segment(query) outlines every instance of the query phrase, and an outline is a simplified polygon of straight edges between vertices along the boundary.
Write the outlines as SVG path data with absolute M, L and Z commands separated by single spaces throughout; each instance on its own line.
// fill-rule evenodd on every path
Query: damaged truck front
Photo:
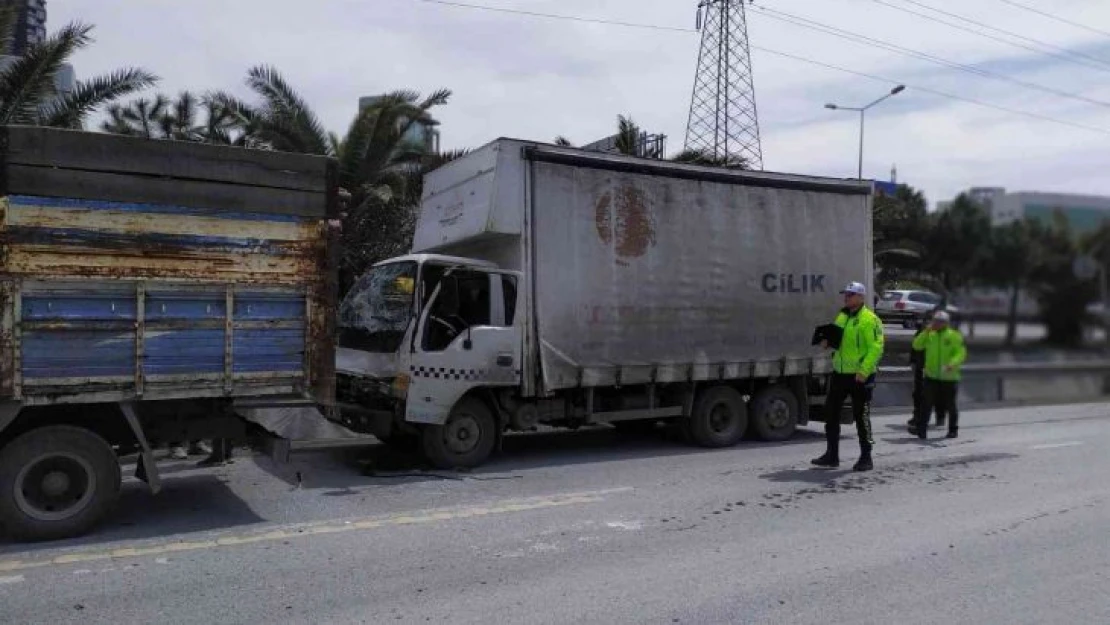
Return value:
M 109 512 L 121 488 L 120 458 L 138 454 L 137 473 L 157 493 L 160 482 L 153 452 L 160 444 L 208 438 L 238 440 L 249 432 L 241 415 L 258 410 L 332 403 L 334 394 L 335 230 L 329 225 L 338 212 L 336 165 L 327 158 L 40 128 L 0 127 L 0 385 L 0 526 L 15 538 L 40 539 L 71 536 L 88 530 Z

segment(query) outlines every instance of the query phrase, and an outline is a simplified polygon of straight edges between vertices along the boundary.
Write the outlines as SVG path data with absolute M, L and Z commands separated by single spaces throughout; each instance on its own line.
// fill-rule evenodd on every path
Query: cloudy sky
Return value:
M 463 3 L 686 29 L 675 31 L 543 19 L 409 0 L 48 0 L 49 23 L 55 27 L 74 19 L 94 24 L 96 43 L 73 59 L 79 78 L 137 64 L 162 75 L 161 91 L 239 89 L 248 66 L 274 64 L 308 98 L 329 128 L 342 131 L 355 113 L 358 97 L 400 88 L 453 90 L 452 102 L 438 111 L 445 148 L 475 147 L 499 136 L 546 140 L 562 134 L 582 144 L 612 134 L 618 113 L 629 114 L 648 131 L 666 133 L 671 152 L 682 148 L 699 41 L 693 30 L 697 0 L 458 0 Z M 749 20 L 765 169 L 853 178 L 859 125 L 850 113 L 824 110 L 826 101 L 859 106 L 904 81 L 907 91 L 868 112 L 864 176 L 886 179 L 896 163 L 899 180 L 922 188 L 933 203 L 972 185 L 1110 195 L 1110 1 L 1094 0 L 1000 0 L 757 0 Z M 971 72 L 948 68 L 784 22 L 783 14 L 876 38 L 969 67 Z M 936 91 L 1031 114 L 1027 116 L 943 97 Z M 886 79 L 869 78 L 781 56 L 778 52 Z M 1086 26 L 1077 27 L 1016 7 L 1016 2 Z M 956 26 L 929 21 L 924 14 Z

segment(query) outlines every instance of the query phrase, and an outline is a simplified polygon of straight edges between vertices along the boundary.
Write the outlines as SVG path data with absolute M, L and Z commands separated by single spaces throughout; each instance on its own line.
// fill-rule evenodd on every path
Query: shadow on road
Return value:
M 323 494 L 337 496 L 358 494 L 354 487 L 382 486 L 433 481 L 458 480 L 486 481 L 491 480 L 524 479 L 526 475 L 512 473 L 552 467 L 653 458 L 722 453 L 749 448 L 771 448 L 810 444 L 824 439 L 823 433 L 801 428 L 789 441 L 774 443 L 746 441 L 732 448 L 706 449 L 688 444 L 674 428 L 661 427 L 641 433 L 623 432 L 607 426 L 572 431 L 553 431 L 507 435 L 503 440 L 502 449 L 480 468 L 468 471 L 435 470 L 417 454 L 400 452 L 383 444 L 340 450 L 303 452 L 294 455 L 289 464 L 279 465 L 260 455 L 253 459 L 261 469 L 284 481 L 292 487 L 334 490 Z
M 115 511 L 90 535 L 74 539 L 41 543 L 16 543 L 7 538 L 0 538 L 0 555 L 17 553 L 30 554 L 40 550 L 91 546 L 118 541 L 149 539 L 169 535 L 228 529 L 264 521 L 227 487 L 218 475 L 207 471 L 197 474 L 174 476 L 163 475 L 163 490 L 157 495 L 152 495 L 146 485 L 133 479 L 125 478 Z
M 854 474 L 851 468 L 851 463 L 847 462 L 848 468 L 828 469 L 819 468 L 805 469 L 789 469 L 772 472 L 757 476 L 772 483 L 794 483 L 817 484 L 835 484 L 837 479 Z

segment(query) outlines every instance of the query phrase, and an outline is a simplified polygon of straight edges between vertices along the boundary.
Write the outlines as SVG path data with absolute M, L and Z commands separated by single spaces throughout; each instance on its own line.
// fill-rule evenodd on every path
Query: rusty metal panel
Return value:
M 0 397 L 17 397 L 29 404 L 64 402 L 290 394 L 332 399 L 333 334 L 331 328 L 335 307 L 336 235 L 323 217 L 296 215 L 270 205 L 232 211 L 206 206 L 185 194 L 171 204 L 9 194 L 0 198 Z M 319 181 L 300 179 L 295 184 L 302 200 L 306 189 L 320 187 L 318 215 L 336 213 L 334 164 L 318 172 Z M 242 150 L 235 156 L 243 166 Z

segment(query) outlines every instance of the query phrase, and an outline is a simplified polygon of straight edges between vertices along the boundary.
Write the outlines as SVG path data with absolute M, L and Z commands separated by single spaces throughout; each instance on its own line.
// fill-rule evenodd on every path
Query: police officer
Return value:
M 831 378 L 825 409 L 826 453 L 811 462 L 818 467 L 839 467 L 840 413 L 846 399 L 850 397 L 861 450 L 860 458 L 853 468 L 857 471 L 868 471 L 874 468 L 871 455 L 873 444 L 870 416 L 870 404 L 875 375 L 884 347 L 883 325 L 877 315 L 865 306 L 866 287 L 858 282 L 852 282 L 841 291 L 845 305 L 836 318 L 835 325 L 843 330 L 840 341 L 833 356 L 834 373 Z
M 916 434 L 916 424 L 922 418 L 928 423 L 928 415 L 919 418 L 920 411 L 928 409 L 925 399 L 924 382 L 924 352 L 911 349 L 909 359 L 913 374 L 913 388 L 912 392 L 913 412 L 907 425 L 911 434 Z M 933 314 L 939 310 L 939 306 L 927 312 L 923 319 L 916 323 L 915 339 L 928 328 L 931 323 Z M 944 426 L 943 422 L 938 420 L 937 426 Z
M 922 411 L 915 426 L 917 436 L 921 439 L 927 438 L 929 412 L 936 410 L 938 424 L 943 424 L 947 416 L 948 428 L 947 438 L 957 438 L 959 419 L 957 404 L 958 386 L 960 378 L 960 368 L 966 360 L 967 352 L 962 334 L 949 326 L 951 316 L 942 310 L 935 313 L 929 328 L 914 339 L 913 350 L 924 352 L 925 362 L 924 368 L 926 409 Z

